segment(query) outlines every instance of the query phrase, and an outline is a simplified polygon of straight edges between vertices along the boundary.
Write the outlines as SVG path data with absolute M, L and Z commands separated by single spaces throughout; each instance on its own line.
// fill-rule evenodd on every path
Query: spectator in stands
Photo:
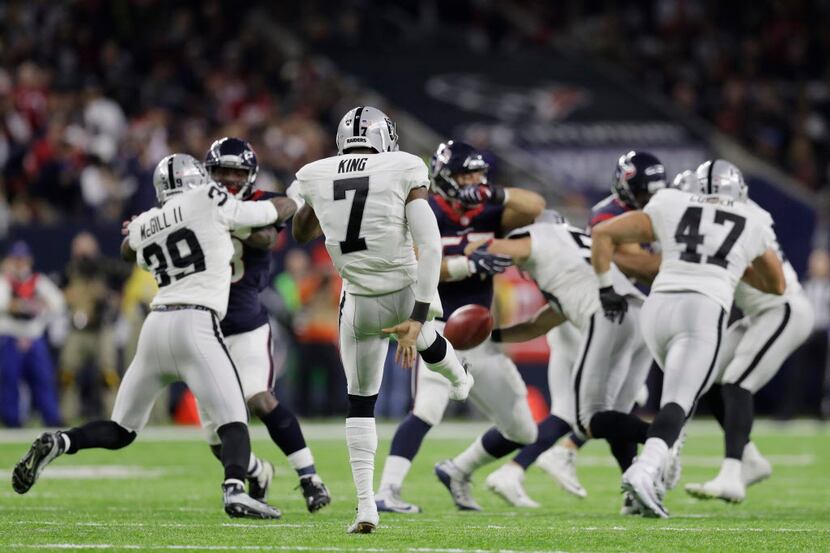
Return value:
M 117 370 L 117 353 L 111 326 L 117 309 L 117 294 L 112 284 L 120 285 L 130 269 L 126 264 L 101 256 L 97 240 L 89 232 L 82 232 L 73 239 L 71 247 L 71 257 L 65 271 L 64 293 L 69 312 L 70 330 L 63 348 L 60 362 L 63 382 L 65 388 L 77 380 L 81 400 L 80 415 L 85 418 L 96 418 L 104 415 L 101 391 L 102 384 L 113 391 L 117 388 L 119 377 Z
M 31 250 L 25 242 L 19 241 L 12 245 L 4 262 L 0 286 L 0 417 L 5 425 L 11 427 L 21 427 L 26 418 L 20 397 L 21 384 L 28 386 L 33 406 L 42 416 L 44 425 L 59 426 L 63 424 L 60 412 L 57 391 L 57 378 L 45 334 L 46 325 L 49 321 L 63 312 L 65 306 L 61 291 L 46 276 L 33 271 L 33 259 Z

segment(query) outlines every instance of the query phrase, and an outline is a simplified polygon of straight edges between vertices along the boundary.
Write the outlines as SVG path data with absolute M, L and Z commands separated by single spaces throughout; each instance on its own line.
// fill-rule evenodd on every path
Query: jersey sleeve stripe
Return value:
M 609 219 L 614 218 L 614 214 L 604 212 L 599 213 L 592 218 L 590 222 L 590 226 L 592 227 L 601 222 Z

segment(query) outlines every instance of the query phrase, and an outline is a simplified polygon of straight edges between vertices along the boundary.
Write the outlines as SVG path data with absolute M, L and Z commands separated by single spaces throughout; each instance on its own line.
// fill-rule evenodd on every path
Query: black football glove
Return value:
M 484 244 L 469 254 L 468 258 L 471 263 L 473 274 L 485 274 L 492 275 L 498 273 L 502 273 L 513 264 L 512 257 L 501 254 L 495 254 L 487 252 L 487 244 Z
M 615 321 L 622 323 L 628 307 L 628 303 L 626 298 L 616 292 L 612 286 L 607 286 L 599 290 L 600 299 L 605 316 L 609 320 L 613 322 Z
M 490 203 L 499 205 L 504 204 L 505 198 L 505 193 L 503 188 L 486 185 L 470 185 L 461 187 L 458 196 L 459 201 L 466 207 L 473 207 L 485 203 Z

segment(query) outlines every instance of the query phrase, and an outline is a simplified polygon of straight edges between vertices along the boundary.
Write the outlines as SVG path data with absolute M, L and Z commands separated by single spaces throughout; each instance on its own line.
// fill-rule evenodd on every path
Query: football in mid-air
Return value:
M 466 305 L 454 311 L 447 320 L 444 330 L 444 334 L 456 350 L 466 350 L 474 348 L 483 342 L 489 335 L 493 327 L 493 319 L 488 308 L 478 305 Z

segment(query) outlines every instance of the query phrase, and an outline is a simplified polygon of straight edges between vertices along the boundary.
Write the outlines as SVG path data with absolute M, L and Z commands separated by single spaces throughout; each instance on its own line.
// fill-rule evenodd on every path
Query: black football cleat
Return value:
M 307 508 L 311 514 L 330 504 L 331 498 L 329 493 L 325 485 L 317 473 L 300 477 L 300 486 L 305 499 Z
M 14 467 L 12 475 L 12 487 L 18 494 L 25 494 L 35 484 L 44 468 L 56 458 L 64 453 L 64 443 L 59 431 L 42 433 L 32 444 L 28 452 Z

